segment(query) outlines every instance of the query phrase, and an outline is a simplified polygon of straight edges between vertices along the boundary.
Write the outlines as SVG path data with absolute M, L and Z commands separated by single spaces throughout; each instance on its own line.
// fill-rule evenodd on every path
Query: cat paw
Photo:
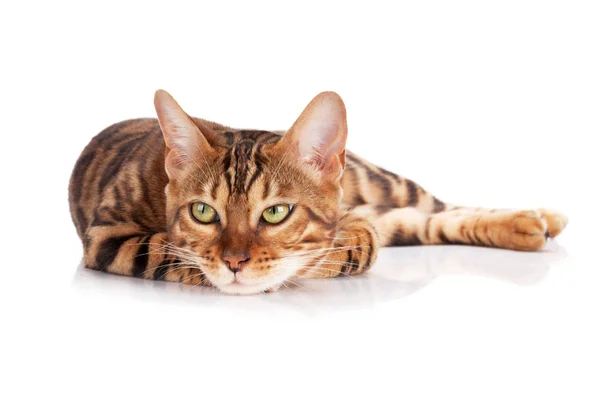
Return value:
M 547 233 L 550 238 L 554 238 L 555 237 L 562 232 L 568 223 L 568 219 L 565 215 L 555 211 L 544 209 L 539 209 L 538 210 L 547 223 L 548 229 Z
M 530 211 L 520 211 L 501 216 L 501 221 L 496 221 L 500 226 L 492 227 L 492 231 L 496 233 L 494 241 L 497 247 L 523 251 L 536 251 L 541 249 L 545 246 L 547 239 L 548 225 L 541 212 L 532 210 Z

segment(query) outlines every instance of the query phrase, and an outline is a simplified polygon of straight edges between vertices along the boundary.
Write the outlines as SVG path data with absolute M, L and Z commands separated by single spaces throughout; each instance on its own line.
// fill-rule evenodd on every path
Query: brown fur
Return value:
M 456 207 L 443 203 L 413 182 L 373 165 L 344 149 L 346 130 L 344 105 L 336 94 L 326 92 L 314 99 L 288 133 L 234 129 L 201 119 L 189 119 L 166 92 L 157 92 L 158 119 L 140 119 L 121 122 L 106 129 L 93 139 L 80 156 L 71 177 L 69 199 L 72 217 L 84 247 L 84 263 L 89 268 L 117 274 L 203 285 L 213 285 L 228 293 L 251 293 L 276 289 L 290 280 L 306 277 L 331 277 L 363 273 L 374 263 L 379 246 L 456 243 L 522 250 L 539 250 L 544 246 L 547 236 L 553 237 L 560 233 L 568 221 L 560 214 L 548 210 L 530 211 L 491 210 Z M 196 200 L 210 204 L 222 218 L 218 223 L 200 224 L 191 216 L 189 205 Z M 263 210 L 275 204 L 294 204 L 290 216 L 281 224 L 269 225 L 259 219 Z M 248 264 L 237 275 L 227 269 L 223 257 L 224 253 L 248 256 Z M 322 135 L 323 143 L 317 151 L 305 144 L 308 131 Z M 330 116 L 334 124 L 322 125 L 322 115 Z M 185 140 L 193 139 L 193 146 L 181 141 L 181 131 Z M 189 129 L 197 129 L 198 135 L 189 136 Z M 194 155 L 184 154 L 181 149 L 192 151 Z

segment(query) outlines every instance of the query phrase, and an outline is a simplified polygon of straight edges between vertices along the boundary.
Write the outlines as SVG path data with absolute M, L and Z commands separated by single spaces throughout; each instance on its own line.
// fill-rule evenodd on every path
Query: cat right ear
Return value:
M 195 164 L 195 159 L 205 154 L 215 152 L 203 135 L 198 127 L 190 118 L 170 94 L 163 90 L 159 90 L 155 92 L 154 103 L 160 125 L 167 148 L 167 153 L 165 159 L 165 166 L 169 177 L 179 174 L 189 166 Z

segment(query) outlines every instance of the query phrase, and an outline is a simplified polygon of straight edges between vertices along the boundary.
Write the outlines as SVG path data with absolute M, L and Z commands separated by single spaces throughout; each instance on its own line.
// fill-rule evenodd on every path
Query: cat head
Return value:
M 238 131 L 205 121 L 190 118 L 167 92 L 160 90 L 155 94 L 155 106 L 166 146 L 165 168 L 170 181 L 166 187 L 168 234 L 177 254 L 184 262 L 200 269 L 205 277 L 224 293 L 247 294 L 277 289 L 291 278 L 304 273 L 311 267 L 317 265 L 324 249 L 331 247 L 335 235 L 342 192 L 340 182 L 345 164 L 345 146 L 347 131 L 345 107 L 340 97 L 332 92 L 321 93 L 313 99 L 288 131 L 282 134 L 260 131 Z

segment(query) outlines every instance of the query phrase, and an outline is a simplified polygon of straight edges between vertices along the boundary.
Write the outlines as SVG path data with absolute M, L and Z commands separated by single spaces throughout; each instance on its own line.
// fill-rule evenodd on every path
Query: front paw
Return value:
M 379 245 L 374 227 L 368 220 L 354 214 L 349 213 L 342 217 L 339 222 L 339 227 L 331 249 L 326 250 L 324 256 L 318 265 L 310 269 L 306 276 L 311 277 L 327 278 L 331 277 L 355 275 L 367 271 L 373 264 L 377 256 Z

